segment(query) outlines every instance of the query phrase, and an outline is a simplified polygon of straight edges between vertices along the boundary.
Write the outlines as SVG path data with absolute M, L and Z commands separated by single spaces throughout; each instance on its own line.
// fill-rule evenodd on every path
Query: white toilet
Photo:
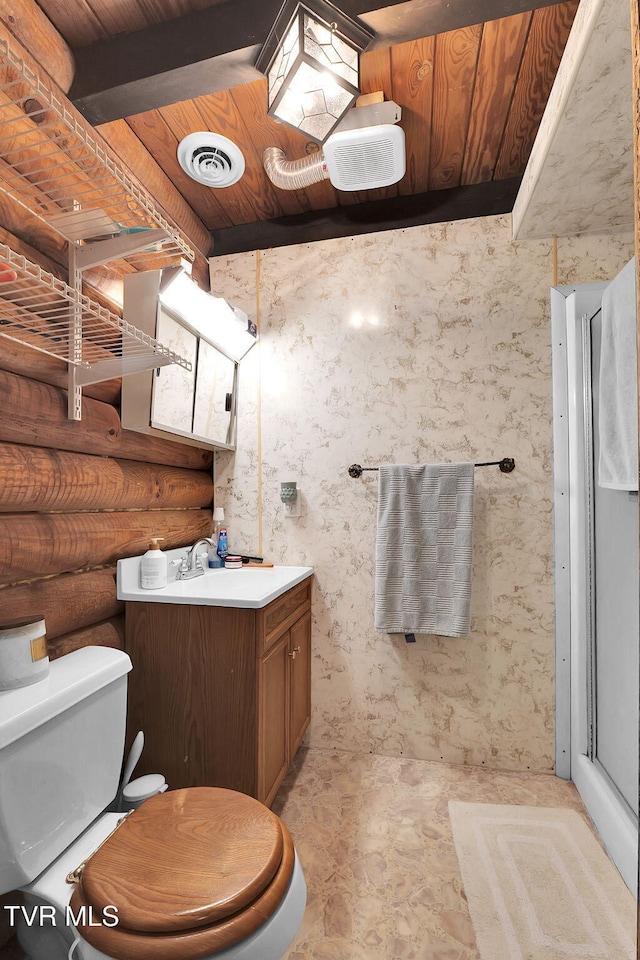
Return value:
M 177 790 L 153 796 L 118 825 L 124 815 L 105 811 L 116 795 L 124 749 L 128 655 L 110 648 L 86 647 L 52 662 L 48 678 L 30 686 L 0 693 L 0 893 L 23 890 L 23 906 L 18 899 L 12 912 L 21 945 L 32 960 L 280 960 L 300 925 L 306 902 L 306 883 L 286 827 L 270 810 L 252 798 L 228 790 L 202 787 Z M 85 860 L 77 883 L 66 880 Z

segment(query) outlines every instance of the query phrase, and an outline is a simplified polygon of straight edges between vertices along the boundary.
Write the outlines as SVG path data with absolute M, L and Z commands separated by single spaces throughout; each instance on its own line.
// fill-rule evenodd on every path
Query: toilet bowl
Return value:
M 305 908 L 307 887 L 287 827 L 266 806 L 246 795 L 217 787 L 192 787 L 156 794 L 126 816 L 107 810 L 117 791 L 124 748 L 126 674 L 132 665 L 125 653 L 105 648 L 84 648 L 53 662 L 49 677 L 39 685 L 0 694 L 0 893 L 21 889 L 25 904 L 13 908 L 17 915 L 19 941 L 30 960 L 279 960 L 295 936 Z
M 92 960 L 101 954 L 111 960 L 133 956 L 138 960 L 188 960 L 228 953 L 229 957 L 238 955 L 230 948 L 258 932 L 280 906 L 291 887 L 295 860 L 293 843 L 285 825 L 269 809 L 251 797 L 225 789 L 200 787 L 177 790 L 150 798 L 115 831 L 84 866 L 69 903 L 74 917 L 112 918 L 116 907 L 118 924 L 75 924 L 82 941 L 79 952 L 83 960 Z
M 39 903 L 55 905 L 59 920 L 45 937 L 41 928 L 21 925 L 18 939 L 30 960 L 140 960 L 279 960 L 294 937 L 304 913 L 306 894 L 305 880 L 288 831 L 276 815 L 251 797 L 221 788 L 186 788 L 153 796 L 127 817 L 110 813 L 25 890 L 31 910 Z M 78 882 L 69 884 L 68 876 L 79 872 Z

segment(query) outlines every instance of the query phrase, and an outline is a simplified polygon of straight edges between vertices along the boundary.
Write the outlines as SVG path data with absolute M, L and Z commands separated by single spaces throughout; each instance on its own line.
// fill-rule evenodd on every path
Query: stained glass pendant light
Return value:
M 256 62 L 256 68 L 268 77 L 268 115 L 298 130 L 319 143 L 323 143 L 359 95 L 359 55 L 374 37 L 364 26 L 347 16 L 327 0 L 286 0 Z

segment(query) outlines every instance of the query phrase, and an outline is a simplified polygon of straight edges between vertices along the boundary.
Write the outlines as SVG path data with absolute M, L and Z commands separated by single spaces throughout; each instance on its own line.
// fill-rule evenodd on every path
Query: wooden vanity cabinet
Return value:
M 134 666 L 129 676 L 128 743 L 141 728 L 145 734 L 145 748 L 136 775 L 163 772 L 171 788 L 206 785 L 237 789 L 270 804 L 300 744 L 310 719 L 311 611 L 311 578 L 307 578 L 261 609 L 234 608 L 150 602 L 126 602 L 126 647 Z
M 263 802 L 270 803 L 300 744 L 310 719 L 310 652 L 311 616 L 309 610 L 295 620 L 291 627 L 276 638 L 258 660 L 258 726 L 260 731 L 258 762 L 258 795 Z

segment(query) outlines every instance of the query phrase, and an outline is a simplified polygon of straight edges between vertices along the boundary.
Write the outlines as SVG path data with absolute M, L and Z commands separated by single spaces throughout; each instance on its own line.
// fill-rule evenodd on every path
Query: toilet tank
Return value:
M 48 677 L 30 686 L 0 692 L 0 894 L 19 888 L 36 877 L 109 805 L 117 793 L 125 740 L 127 674 L 132 663 L 125 653 L 111 648 L 94 646 L 75 651 L 52 662 Z

